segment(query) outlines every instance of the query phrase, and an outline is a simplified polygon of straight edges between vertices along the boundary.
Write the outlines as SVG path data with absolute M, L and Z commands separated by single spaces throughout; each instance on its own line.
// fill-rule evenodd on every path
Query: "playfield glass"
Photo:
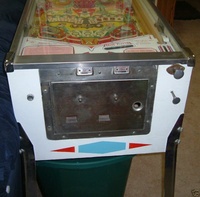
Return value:
M 172 44 L 171 40 L 159 26 L 155 26 L 158 18 L 154 17 L 152 8 L 147 5 L 146 1 L 141 2 L 138 0 L 78 0 L 38 0 L 33 3 L 33 8 L 27 17 L 27 25 L 19 52 L 19 56 L 36 55 L 46 55 L 69 54 L 81 54 L 104 53 L 138 53 L 161 52 L 173 52 L 177 50 L 176 45 Z

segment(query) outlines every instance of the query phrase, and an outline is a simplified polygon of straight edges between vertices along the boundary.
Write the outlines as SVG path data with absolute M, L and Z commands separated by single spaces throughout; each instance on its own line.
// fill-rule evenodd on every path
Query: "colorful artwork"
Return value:
M 150 34 L 146 34 L 141 27 L 140 21 L 136 14 L 136 10 L 132 5 L 132 0 L 122 0 L 124 1 L 116 0 L 37 0 L 36 6 L 32 17 L 28 33 L 23 40 L 20 55 L 37 55 L 68 54 L 113 53 L 133 53 L 156 52 L 169 52 L 173 51 L 173 48 L 169 42 L 159 43 L 157 38 Z
M 29 36 L 42 38 L 79 44 L 87 45 L 91 46 L 104 43 L 127 38 L 135 37 L 143 34 L 142 31 L 138 25 L 137 20 L 134 14 L 134 10 L 129 0 L 122 1 L 116 0 L 72 0 L 74 1 L 66 0 L 38 0 L 35 15 L 33 21 L 32 28 L 30 29 Z

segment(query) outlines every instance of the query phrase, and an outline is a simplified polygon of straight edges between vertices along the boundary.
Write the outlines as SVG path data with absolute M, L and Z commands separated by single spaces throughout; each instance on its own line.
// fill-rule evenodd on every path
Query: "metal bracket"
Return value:
M 13 62 L 15 54 L 15 53 L 10 51 L 10 52 L 7 53 L 6 58 L 4 64 L 4 68 L 6 72 L 13 72 L 14 71 Z
M 165 26 L 164 28 L 164 25 L 160 19 L 159 18 L 155 24 L 155 26 L 158 30 L 161 36 L 164 43 L 168 43 L 169 42 L 169 38 L 165 35 L 164 30 Z
M 188 60 L 187 65 L 190 67 L 194 67 L 195 65 L 195 56 L 191 50 L 189 48 L 185 47 L 184 50 L 186 54 L 187 58 L 188 56 Z

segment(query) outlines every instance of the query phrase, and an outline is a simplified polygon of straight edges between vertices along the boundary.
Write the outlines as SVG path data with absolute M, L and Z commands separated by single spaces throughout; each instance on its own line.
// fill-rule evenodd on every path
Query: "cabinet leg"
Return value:
M 168 138 L 165 156 L 165 166 L 164 185 L 164 197 L 174 197 L 175 184 L 176 166 L 177 151 L 178 145 L 180 142 L 180 135 L 182 130 L 182 126 L 184 115 L 182 114 L 177 121 Z
M 22 186 L 23 188 L 23 197 L 42 197 L 42 195 L 38 186 L 36 178 L 35 159 L 34 152 L 32 144 L 28 138 L 28 137 L 20 124 L 18 124 L 20 132 L 20 136 L 21 140 L 20 145 L 21 162 L 22 174 L 22 181 L 24 185 Z

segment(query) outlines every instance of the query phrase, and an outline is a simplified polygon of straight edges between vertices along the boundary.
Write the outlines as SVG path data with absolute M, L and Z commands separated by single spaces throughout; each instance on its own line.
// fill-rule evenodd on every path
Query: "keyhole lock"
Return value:
M 167 72 L 172 75 L 173 75 L 175 79 L 180 79 L 184 76 L 184 72 L 185 68 L 181 65 L 179 64 L 175 64 L 167 68 Z
M 173 95 L 173 101 L 172 99 L 173 104 L 177 104 L 180 103 L 181 100 L 178 96 L 177 98 L 173 91 L 171 91 L 172 97 Z

